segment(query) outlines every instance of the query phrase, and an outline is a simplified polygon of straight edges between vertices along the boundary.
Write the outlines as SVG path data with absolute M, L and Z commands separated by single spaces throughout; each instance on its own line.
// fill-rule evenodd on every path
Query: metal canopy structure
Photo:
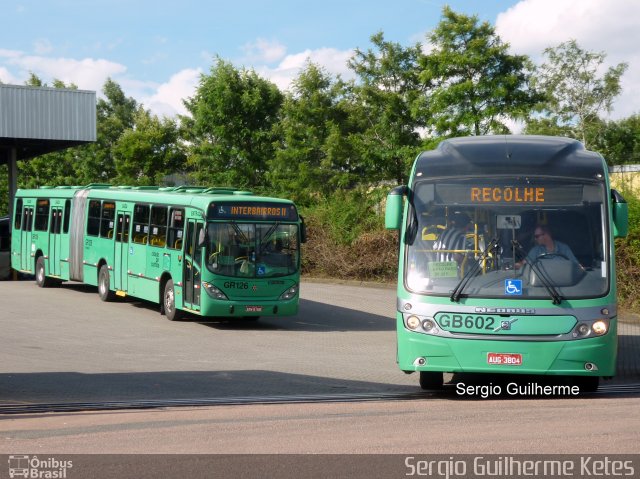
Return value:
M 9 164 L 9 206 L 10 214 L 13 207 L 13 197 L 17 187 L 17 161 L 29 159 L 44 154 L 74 146 L 96 141 L 96 93 L 92 91 L 9 85 L 0 85 L 0 164 Z

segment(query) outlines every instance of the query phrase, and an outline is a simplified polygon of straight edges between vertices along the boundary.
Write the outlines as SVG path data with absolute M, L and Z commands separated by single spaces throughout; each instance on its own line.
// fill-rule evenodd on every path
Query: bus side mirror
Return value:
M 614 189 L 611 190 L 613 225 L 613 229 L 614 237 L 626 237 L 628 233 L 628 204 L 619 192 Z
M 407 187 L 403 185 L 391 190 L 387 196 L 385 215 L 385 227 L 388 229 L 392 229 L 399 230 L 402 224 L 403 210 L 404 196 L 407 191 Z
M 302 216 L 300 216 L 300 242 L 305 244 L 307 240 L 306 225 Z

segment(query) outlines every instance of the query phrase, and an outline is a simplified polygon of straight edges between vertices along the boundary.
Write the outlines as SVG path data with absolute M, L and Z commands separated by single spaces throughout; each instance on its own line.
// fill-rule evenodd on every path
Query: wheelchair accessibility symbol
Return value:
M 511 279 L 507 279 L 505 282 L 505 295 L 522 295 L 522 280 Z

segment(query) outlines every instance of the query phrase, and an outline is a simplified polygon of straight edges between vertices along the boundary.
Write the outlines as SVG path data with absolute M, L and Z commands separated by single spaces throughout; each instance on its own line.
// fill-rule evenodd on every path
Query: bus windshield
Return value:
M 605 188 L 602 182 L 580 182 L 563 179 L 505 177 L 496 179 L 480 178 L 447 179 L 434 182 L 419 180 L 413 185 L 406 237 L 406 264 L 404 278 L 407 288 L 414 293 L 451 296 L 453 301 L 463 297 L 478 297 L 515 299 L 530 298 L 581 298 L 604 296 L 609 290 L 607 241 L 608 235 L 605 206 Z
M 208 222 L 207 268 L 213 273 L 226 276 L 248 278 L 263 278 L 284 276 L 296 273 L 299 265 L 299 248 L 298 227 L 294 224 L 264 223 Z

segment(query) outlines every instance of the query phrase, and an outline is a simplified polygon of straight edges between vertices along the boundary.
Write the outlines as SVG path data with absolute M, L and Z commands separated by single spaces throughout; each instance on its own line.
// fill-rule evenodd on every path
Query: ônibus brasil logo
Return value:
M 67 470 L 73 467 L 72 461 L 60 460 L 49 457 L 45 459 L 40 459 L 36 456 L 31 457 L 27 455 L 10 455 L 8 460 L 9 472 L 9 477 L 12 478 L 20 477 L 32 479 L 63 479 L 67 478 Z

